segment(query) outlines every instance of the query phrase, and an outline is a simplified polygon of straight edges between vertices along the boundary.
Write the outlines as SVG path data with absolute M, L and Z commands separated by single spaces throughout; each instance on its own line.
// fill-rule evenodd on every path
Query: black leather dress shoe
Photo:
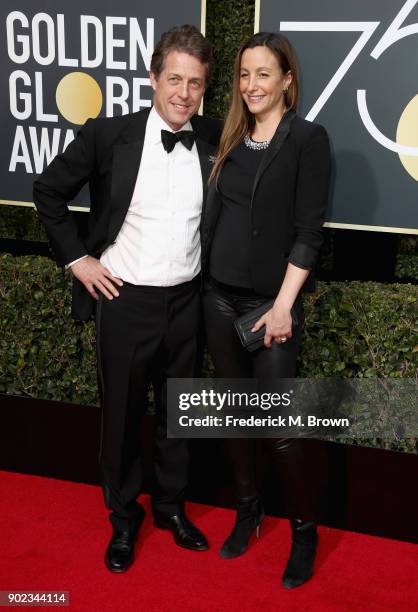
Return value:
M 177 545 L 191 550 L 200 551 L 204 551 L 208 549 L 208 543 L 206 538 L 200 530 L 195 527 L 183 513 L 170 516 L 154 512 L 154 523 L 157 528 L 171 531 L 172 534 Z
M 105 554 L 105 563 L 108 569 L 113 572 L 121 573 L 127 570 L 134 560 L 134 556 L 135 546 L 140 526 L 144 517 L 141 518 L 132 529 L 122 530 L 114 526 L 113 529 L 113 534 Z

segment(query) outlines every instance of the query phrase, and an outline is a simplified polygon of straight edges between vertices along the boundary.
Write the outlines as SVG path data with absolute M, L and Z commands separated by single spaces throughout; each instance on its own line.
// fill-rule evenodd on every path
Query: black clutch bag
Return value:
M 256 322 L 264 314 L 273 306 L 275 299 L 271 299 L 263 304 L 238 318 L 234 321 L 234 325 L 242 344 L 244 348 L 251 352 L 263 346 L 264 345 L 265 325 L 260 328 L 257 332 L 250 332 Z M 297 318 L 294 308 L 291 308 L 292 326 L 295 327 L 299 324 Z

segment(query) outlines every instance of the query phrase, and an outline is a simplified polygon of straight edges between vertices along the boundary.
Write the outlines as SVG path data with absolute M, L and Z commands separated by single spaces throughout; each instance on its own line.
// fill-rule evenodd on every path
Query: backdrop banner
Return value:
M 32 200 L 32 187 L 34 179 L 74 138 L 79 128 L 89 117 L 121 115 L 151 106 L 152 94 L 148 73 L 153 50 L 162 33 L 174 25 L 192 24 L 204 30 L 204 0 L 183 0 L 177 3 L 164 0 L 117 0 L 92 0 L 87 4 L 81 0 L 46 0 L 39 2 L 32 0 L 2 0 L 0 11 L 2 30 L 0 53 L 0 70 L 2 86 L 0 90 L 0 135 L 2 146 L 0 153 L 0 204 L 30 204 Z M 83 207 L 88 206 L 88 192 L 84 189 L 74 204 Z
M 418 64 L 418 0 L 349 0 L 343 3 L 332 0 L 301 0 L 291 3 L 285 0 L 257 0 L 255 31 L 281 31 L 289 38 L 296 50 L 301 68 L 302 84 L 301 115 L 326 127 L 331 139 L 335 163 L 333 187 L 327 217 L 328 226 L 412 233 L 418 233 L 418 101 L 417 86 Z

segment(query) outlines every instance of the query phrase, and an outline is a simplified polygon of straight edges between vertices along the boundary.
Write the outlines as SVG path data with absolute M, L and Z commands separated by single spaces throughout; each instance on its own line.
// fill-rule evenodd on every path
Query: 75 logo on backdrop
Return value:
M 306 119 L 313 121 L 330 98 L 337 87 L 356 60 L 381 23 L 380 21 L 281 21 L 280 30 L 284 32 L 362 32 L 353 46 L 306 115 Z M 367 104 L 367 93 L 365 89 L 357 89 L 357 107 L 362 123 L 371 137 L 383 147 L 399 155 L 403 166 L 412 177 L 418 180 L 418 94 L 413 97 L 404 109 L 398 124 L 396 136 L 396 141 L 391 139 L 382 132 L 373 120 L 369 112 Z M 404 38 L 418 33 L 418 23 L 404 25 L 405 20 L 417 4 L 418 0 L 407 0 L 369 54 L 373 59 L 377 60 L 393 45 L 400 42 Z

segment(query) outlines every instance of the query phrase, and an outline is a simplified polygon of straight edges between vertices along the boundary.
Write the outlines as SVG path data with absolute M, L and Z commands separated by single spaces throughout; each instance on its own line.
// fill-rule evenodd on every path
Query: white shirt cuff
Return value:
M 67 270 L 73 266 L 73 265 L 79 261 L 80 261 L 85 258 L 89 256 L 87 255 L 85 255 L 73 261 L 66 265 L 65 264 L 65 269 Z

